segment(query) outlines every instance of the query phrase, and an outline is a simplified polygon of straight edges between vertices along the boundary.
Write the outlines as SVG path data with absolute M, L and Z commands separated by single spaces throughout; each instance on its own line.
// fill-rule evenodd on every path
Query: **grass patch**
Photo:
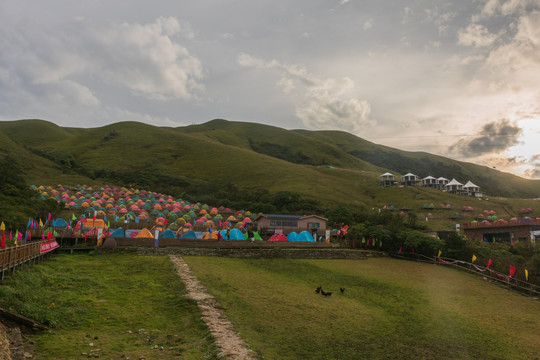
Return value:
M 341 260 L 239 259 L 194 257 L 184 257 L 199 279 L 218 300 L 243 338 L 263 359 L 397 359 L 535 359 L 540 353 L 540 306 L 538 302 L 489 284 L 474 276 L 434 265 L 412 263 L 389 259 L 371 259 L 367 261 Z M 324 297 L 313 292 L 318 285 L 334 294 L 330 297 Z M 340 294 L 339 287 L 346 287 L 345 294 Z
M 185 287 L 176 274 L 168 258 L 161 256 L 140 256 L 114 253 L 90 255 L 58 255 L 41 264 L 16 273 L 7 279 L 0 288 L 0 306 L 14 310 L 52 326 L 53 330 L 28 337 L 36 344 L 34 354 L 41 359 L 67 359 L 80 358 L 82 353 L 94 352 L 107 359 L 129 357 L 135 360 L 142 356 L 148 359 L 217 359 L 217 350 L 211 336 L 201 318 L 196 304 L 192 300 L 184 299 Z

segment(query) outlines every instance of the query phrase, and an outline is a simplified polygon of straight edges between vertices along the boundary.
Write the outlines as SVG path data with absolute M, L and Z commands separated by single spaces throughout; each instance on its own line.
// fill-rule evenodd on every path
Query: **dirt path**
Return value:
M 210 331 L 216 340 L 216 344 L 220 349 L 220 355 L 226 359 L 243 360 L 252 360 L 256 359 L 255 355 L 235 330 L 232 324 L 228 319 L 218 303 L 206 290 L 204 286 L 199 282 L 189 267 L 180 256 L 174 255 L 169 255 L 170 259 L 177 270 L 179 275 L 185 284 L 188 294 L 186 296 L 196 301 L 201 312 L 201 316 L 208 326 Z

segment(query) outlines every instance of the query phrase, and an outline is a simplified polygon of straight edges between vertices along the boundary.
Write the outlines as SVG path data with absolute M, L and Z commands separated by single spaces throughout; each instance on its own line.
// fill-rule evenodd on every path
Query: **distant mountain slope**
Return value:
M 463 182 L 470 180 L 481 187 L 485 193 L 496 196 L 530 198 L 540 197 L 540 181 L 525 179 L 482 166 L 458 161 L 422 152 L 408 152 L 372 143 L 345 132 L 327 131 L 287 130 L 261 124 L 215 120 L 202 124 L 177 128 L 157 127 L 135 122 L 123 122 L 92 129 L 63 128 L 42 120 L 0 121 L 0 154 L 8 152 L 17 156 L 20 162 L 28 165 L 24 167 L 26 179 L 39 179 L 43 182 L 57 183 L 70 178 L 73 182 L 120 181 L 128 184 L 162 184 L 178 191 L 186 191 L 195 186 L 216 182 L 233 184 L 240 187 L 262 187 L 273 192 L 285 190 L 299 193 L 327 204 L 342 202 L 354 204 L 371 204 L 385 198 L 379 194 L 378 175 L 387 170 L 397 175 L 412 172 L 421 177 L 429 175 L 457 179 Z M 422 190 L 425 195 L 419 195 L 416 190 L 411 193 L 417 198 L 437 199 L 440 193 Z M 331 165 L 336 169 L 325 169 L 321 165 Z

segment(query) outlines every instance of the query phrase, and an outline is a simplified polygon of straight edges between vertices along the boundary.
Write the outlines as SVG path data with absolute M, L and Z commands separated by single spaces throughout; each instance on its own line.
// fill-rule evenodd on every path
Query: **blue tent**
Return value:
M 234 228 L 230 230 L 230 234 L 228 238 L 226 235 L 226 230 L 221 230 L 221 234 L 224 240 L 246 240 L 244 234 L 238 229 Z
M 57 218 L 59 219 L 55 219 L 52 223 L 52 226 L 55 227 L 67 227 L 68 225 L 68 224 L 65 219 Z
M 298 241 L 298 234 L 296 232 L 292 232 L 287 235 L 288 242 L 289 241 Z
M 182 234 L 180 238 L 183 239 L 196 239 L 197 237 L 194 231 L 192 230 L 188 230 Z
M 314 242 L 316 242 L 315 241 L 313 237 L 310 232 L 306 231 L 302 231 L 298 236 L 297 239 L 297 241 Z
M 122 228 L 118 228 L 113 231 L 109 237 L 114 237 L 112 238 L 120 237 L 124 237 L 124 229 Z
M 176 238 L 175 234 L 172 230 L 168 229 L 165 230 L 159 234 L 159 238 L 173 239 Z

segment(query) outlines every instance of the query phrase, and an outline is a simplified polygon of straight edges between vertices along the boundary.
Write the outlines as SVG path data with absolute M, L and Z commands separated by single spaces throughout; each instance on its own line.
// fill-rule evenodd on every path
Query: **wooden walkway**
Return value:
M 6 273 L 11 273 L 18 267 L 22 267 L 23 264 L 28 263 L 34 263 L 42 261 L 47 252 L 41 252 L 41 245 L 48 241 L 37 241 L 11 247 L 4 249 L 0 249 L 0 280 L 3 280 Z

